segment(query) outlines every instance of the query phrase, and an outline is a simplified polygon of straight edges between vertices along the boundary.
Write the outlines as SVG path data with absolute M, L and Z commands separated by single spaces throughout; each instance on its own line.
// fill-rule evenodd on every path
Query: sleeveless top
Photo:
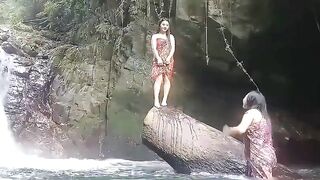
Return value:
M 172 78 L 173 74 L 173 68 L 174 60 L 175 59 L 171 58 L 170 62 L 166 62 L 166 60 L 170 53 L 171 47 L 170 43 L 168 39 L 158 38 L 156 40 L 156 49 L 158 52 L 158 53 L 164 64 L 165 65 L 158 65 L 157 60 L 156 58 L 153 59 L 153 63 L 152 68 L 151 77 L 154 81 L 159 75 L 165 75 L 170 79 Z

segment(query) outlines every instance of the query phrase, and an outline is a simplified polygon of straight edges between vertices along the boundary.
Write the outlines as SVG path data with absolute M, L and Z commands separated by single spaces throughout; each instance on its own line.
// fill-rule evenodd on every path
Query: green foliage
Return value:
M 7 4 L 6 14 L 10 16 L 7 17 L 10 19 L 11 23 L 15 24 L 20 22 L 24 20 L 27 20 L 35 18 L 36 14 L 40 12 L 42 12 L 41 11 L 46 0 L 17 0 L 11 1 L 13 0 L 9 0 L 5 1 L 6 6 Z
M 86 0 L 8 0 L 0 4 L 0 17 L 8 17 L 12 24 L 16 24 L 22 21 L 34 19 L 39 18 L 47 17 L 48 23 L 48 28 L 50 29 L 57 30 L 61 27 L 65 26 L 72 22 L 83 22 L 89 13 L 89 7 Z
M 21 13 L 18 13 L 24 11 L 25 8 L 18 6 L 15 5 L 14 1 L 12 2 L 6 2 L 0 3 L 0 20 L 5 23 L 7 22 L 11 22 L 11 23 L 15 24 L 21 21 Z M 14 8 L 15 7 L 17 8 Z
M 52 18 L 59 15 L 59 13 L 61 10 L 62 8 L 63 10 L 63 4 L 59 3 L 55 3 L 51 1 L 49 1 L 45 3 L 43 13 L 47 15 L 50 18 Z
M 122 23 L 123 19 L 122 14 L 124 0 L 123 1 L 113 0 L 108 1 L 98 0 L 93 1 L 87 0 L 6 0 L 6 7 L 0 3 L 0 14 L 4 17 L 8 17 L 13 25 L 18 25 L 22 22 L 26 22 L 42 29 L 49 30 L 59 33 L 64 33 L 68 35 L 73 43 L 90 43 L 101 40 L 105 40 L 113 42 L 121 35 Z
M 104 39 L 114 39 L 116 37 L 120 36 L 120 28 L 116 26 L 112 25 L 109 23 L 107 23 L 103 22 L 96 26 L 96 31 L 101 34 Z

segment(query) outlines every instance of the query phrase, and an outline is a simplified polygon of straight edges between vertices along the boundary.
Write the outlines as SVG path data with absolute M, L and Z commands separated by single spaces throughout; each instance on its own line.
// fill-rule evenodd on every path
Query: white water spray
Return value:
M 10 73 L 15 67 L 13 61 L 14 57 L 5 53 L 0 46 L 0 173 L 2 168 L 9 169 L 34 169 L 50 171 L 94 171 L 99 170 L 104 173 L 109 174 L 119 174 L 124 173 L 123 176 L 133 175 L 129 173 L 141 172 L 146 169 L 152 168 L 165 170 L 169 169 L 170 172 L 173 173 L 172 169 L 164 162 L 154 161 L 137 162 L 120 159 L 95 160 L 89 159 L 79 160 L 81 159 L 48 159 L 39 157 L 35 155 L 27 155 L 22 153 L 15 142 L 11 132 L 8 126 L 8 121 L 4 109 L 4 101 L 9 88 Z M 1 172 L 0 177 L 1 179 Z
M 4 107 L 4 101 L 9 87 L 9 83 L 10 73 L 12 61 L 14 57 L 5 53 L 1 47 L 0 50 L 0 142 L 1 146 L 0 151 L 0 161 L 2 161 L 9 158 L 16 157 L 20 154 L 21 154 L 15 142 L 11 132 L 9 129 L 9 125 L 8 122 L 5 112 Z
M 49 159 L 43 158 L 33 155 L 27 155 L 23 153 L 15 142 L 9 127 L 9 125 L 4 108 L 5 98 L 9 88 L 10 78 L 11 71 L 16 68 L 13 61 L 14 57 L 5 53 L 0 46 L 0 178 L 27 179 L 41 179 L 42 176 L 47 178 L 47 176 L 58 177 L 74 177 L 78 176 L 89 177 L 112 177 L 124 179 L 128 177 L 140 177 L 144 179 L 149 176 L 161 178 L 162 177 L 174 176 L 175 174 L 172 168 L 166 163 L 162 161 L 132 161 L 120 159 L 95 160 L 91 159 Z M 199 180 L 199 177 L 216 177 L 216 175 L 212 175 L 207 173 L 203 175 L 201 174 L 193 174 L 194 178 Z M 228 175 L 229 176 L 220 176 L 224 178 L 226 177 L 230 179 L 243 179 L 242 175 L 234 178 Z M 32 173 L 30 173 L 30 169 L 32 169 Z M 46 172 L 42 175 L 44 170 Z

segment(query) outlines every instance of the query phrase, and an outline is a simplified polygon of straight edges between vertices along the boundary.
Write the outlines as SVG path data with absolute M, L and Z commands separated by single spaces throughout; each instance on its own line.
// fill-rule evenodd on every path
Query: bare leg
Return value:
M 160 107 L 159 96 L 160 92 L 161 84 L 163 80 L 163 79 L 162 75 L 159 75 L 156 79 L 154 83 L 154 106 L 158 108 Z
M 163 99 L 161 104 L 162 106 L 166 106 L 167 104 L 167 100 L 169 93 L 171 85 L 170 81 L 168 77 L 169 76 L 165 76 L 164 81 L 164 94 Z

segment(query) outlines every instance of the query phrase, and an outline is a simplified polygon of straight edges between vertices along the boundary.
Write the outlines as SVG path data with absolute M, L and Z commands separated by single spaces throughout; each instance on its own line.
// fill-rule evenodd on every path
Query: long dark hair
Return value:
M 256 109 L 260 111 L 263 117 L 264 118 L 269 121 L 270 121 L 270 118 L 267 109 L 266 101 L 265 98 L 261 92 L 254 91 L 250 91 L 245 97 L 243 101 L 243 108 L 246 109 Z
M 170 36 L 171 32 L 170 29 L 171 27 L 169 19 L 165 18 L 164 18 L 160 19 L 160 20 L 158 24 L 158 28 L 157 33 L 160 33 L 160 26 L 163 21 L 167 21 L 169 23 L 169 27 L 167 31 L 166 30 L 166 35 L 169 43 L 170 49 L 171 47 L 171 41 Z

